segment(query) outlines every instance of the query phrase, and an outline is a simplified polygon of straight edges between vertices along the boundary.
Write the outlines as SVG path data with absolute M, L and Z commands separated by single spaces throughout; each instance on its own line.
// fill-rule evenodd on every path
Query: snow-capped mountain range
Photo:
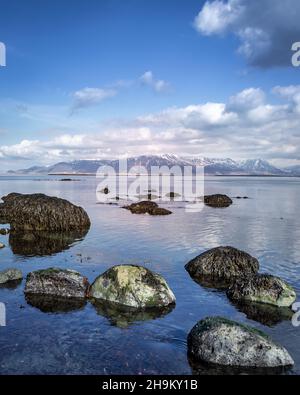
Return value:
M 282 169 L 275 167 L 265 160 L 257 159 L 240 161 L 236 161 L 228 158 L 226 159 L 195 157 L 187 157 L 168 154 L 163 155 L 146 155 L 128 158 L 127 163 L 128 169 L 137 166 L 144 166 L 149 172 L 152 166 L 166 166 L 171 167 L 175 165 L 182 167 L 185 166 L 205 166 L 205 172 L 209 175 L 232 175 L 287 176 L 300 176 L 300 166 L 296 166 L 288 168 Z M 117 172 L 119 168 L 119 160 L 78 160 L 70 162 L 61 162 L 51 166 L 37 166 L 26 169 L 14 171 L 9 171 L 8 174 L 13 175 L 49 175 L 53 174 L 58 175 L 95 174 L 100 166 L 112 166 Z

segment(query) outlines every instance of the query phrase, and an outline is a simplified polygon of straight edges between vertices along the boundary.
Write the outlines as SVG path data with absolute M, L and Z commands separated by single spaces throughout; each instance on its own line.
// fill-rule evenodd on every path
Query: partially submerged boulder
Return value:
M 149 201 L 143 201 L 141 202 L 132 204 L 128 206 L 123 207 L 128 210 L 133 214 L 148 214 L 154 216 L 161 216 L 168 215 L 172 214 L 172 212 L 166 209 L 162 208 L 159 207 L 157 203 Z
M 41 270 L 34 272 L 28 274 L 26 281 L 25 294 L 52 295 L 57 297 L 70 298 L 84 298 L 86 297 L 89 285 L 87 278 L 82 276 L 78 272 L 71 270 L 55 268 L 48 268 L 50 269 Z
M 272 368 L 293 366 L 294 362 L 286 349 L 276 344 L 266 335 L 262 332 L 245 325 L 219 317 L 212 317 L 203 320 L 196 324 L 188 336 L 188 349 L 191 356 L 196 359 L 208 363 L 225 366 L 252 368 Z
M 5 284 L 9 282 L 22 280 L 23 276 L 22 272 L 18 269 L 11 268 L 0 272 L 0 284 Z
M 239 278 L 233 283 L 227 292 L 228 297 L 233 300 L 270 304 L 279 307 L 289 307 L 296 301 L 296 294 L 293 288 L 281 279 L 272 275 L 262 274 L 258 274 L 247 278 Z
M 214 194 L 216 195 L 210 195 L 204 196 L 204 201 L 205 205 L 216 208 L 226 208 L 230 206 L 233 202 L 231 198 L 226 195 L 218 194 Z
M 54 197 L 50 197 L 43 194 L 37 194 L 27 195 L 12 193 L 2 198 L 4 203 L 0 204 L 0 218 L 10 224 L 12 230 L 29 230 L 64 231 L 68 231 L 78 229 L 89 229 L 90 225 L 90 220 L 87 214 L 83 208 L 74 205 L 66 200 Z
M 258 260 L 247 253 L 232 247 L 218 247 L 205 252 L 189 262 L 185 267 L 191 276 L 196 280 L 208 279 L 226 283 L 230 283 L 236 277 L 253 275 L 257 273 L 259 269 L 259 264 Z
M 89 297 L 96 299 L 105 300 L 127 306 L 141 309 L 167 306 L 175 303 L 175 296 L 164 279 L 159 275 L 143 267 L 137 266 L 126 265 L 124 266 L 116 266 L 110 269 L 98 277 L 92 285 L 89 292 Z

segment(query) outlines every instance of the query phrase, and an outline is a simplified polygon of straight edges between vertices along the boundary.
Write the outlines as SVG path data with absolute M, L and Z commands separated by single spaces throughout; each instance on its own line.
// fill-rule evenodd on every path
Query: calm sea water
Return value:
M 92 304 L 77 306 L 62 306 L 59 311 L 51 312 L 46 307 L 27 303 L 23 293 L 25 281 L 13 288 L 1 287 L 0 292 L 0 301 L 7 305 L 7 327 L 0 327 L 0 374 L 188 374 L 209 372 L 208 368 L 196 366 L 187 359 L 187 335 L 196 322 L 204 317 L 219 315 L 249 324 L 263 330 L 288 349 L 296 363 L 291 373 L 300 374 L 300 329 L 292 326 L 289 312 L 266 309 L 243 308 L 230 304 L 224 292 L 200 286 L 193 281 L 183 267 L 189 260 L 207 249 L 222 245 L 230 245 L 244 250 L 259 258 L 261 271 L 280 276 L 291 284 L 300 296 L 300 223 L 298 214 L 300 209 L 300 180 L 276 178 L 215 177 L 206 179 L 206 193 L 224 193 L 230 196 L 250 196 L 249 200 L 235 200 L 233 205 L 226 209 L 215 209 L 207 207 L 200 213 L 186 213 L 179 203 L 172 206 L 173 215 L 166 217 L 136 216 L 119 207 L 97 204 L 95 193 L 97 181 L 94 177 L 78 177 L 76 182 L 60 182 L 58 177 L 22 177 L 16 178 L 0 177 L 0 191 L 1 197 L 11 192 L 30 193 L 44 193 L 64 198 L 85 207 L 92 221 L 92 226 L 88 234 L 81 240 L 71 239 L 55 244 L 57 248 L 47 250 L 44 243 L 38 251 L 27 250 L 15 240 L 10 247 L 8 236 L 0 236 L 0 241 L 8 246 L 0 252 L 0 271 L 12 266 L 21 269 L 25 275 L 31 271 L 55 266 L 77 270 L 88 277 L 90 281 L 110 267 L 119 264 L 134 264 L 143 265 L 163 275 L 177 296 L 177 307 L 163 315 L 135 315 L 123 316 L 104 307 L 95 308 Z

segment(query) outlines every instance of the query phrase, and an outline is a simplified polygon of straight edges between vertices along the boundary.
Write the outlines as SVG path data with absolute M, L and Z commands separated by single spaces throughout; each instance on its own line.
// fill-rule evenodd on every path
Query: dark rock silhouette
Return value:
M 12 230 L 28 230 L 61 231 L 67 231 L 79 229 L 89 229 L 90 225 L 90 220 L 83 208 L 74 205 L 66 200 L 54 197 L 50 197 L 43 194 L 21 195 L 23 194 L 12 193 L 2 198 L 4 203 L 0 204 L 0 222 L 5 223 L 10 223 Z
M 149 214 L 153 216 L 161 216 L 168 215 L 172 214 L 172 212 L 166 209 L 162 208 L 159 207 L 157 203 L 149 201 L 142 201 L 144 202 L 135 203 L 129 206 L 122 207 L 128 210 L 133 214 Z
M 229 207 L 233 203 L 232 199 L 227 196 L 228 195 L 217 194 L 216 195 L 212 195 L 204 196 L 204 201 L 205 205 L 216 208 L 225 208 Z

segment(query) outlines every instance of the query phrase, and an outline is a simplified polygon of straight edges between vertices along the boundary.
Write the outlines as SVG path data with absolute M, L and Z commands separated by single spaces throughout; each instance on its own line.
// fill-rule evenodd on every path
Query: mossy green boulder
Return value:
M 226 366 L 250 368 L 273 368 L 293 366 L 294 362 L 286 349 L 276 344 L 264 333 L 253 328 L 221 317 L 210 317 L 201 321 L 193 328 L 188 337 L 188 346 L 189 354 L 196 360 L 217 365 Z
M 290 307 L 295 301 L 297 296 L 293 288 L 280 278 L 266 274 L 258 274 L 247 278 L 238 278 L 231 286 L 227 292 L 229 298 L 235 301 L 244 301 L 269 304 L 280 307 Z
M 5 284 L 12 281 L 18 281 L 22 279 L 23 277 L 22 272 L 18 269 L 11 268 L 0 272 L 0 284 Z
M 159 275 L 143 267 L 127 265 L 113 267 L 98 277 L 92 285 L 89 292 L 89 297 L 96 299 L 105 300 L 123 305 L 141 309 L 167 306 L 175 303 L 175 296 L 164 279 Z

